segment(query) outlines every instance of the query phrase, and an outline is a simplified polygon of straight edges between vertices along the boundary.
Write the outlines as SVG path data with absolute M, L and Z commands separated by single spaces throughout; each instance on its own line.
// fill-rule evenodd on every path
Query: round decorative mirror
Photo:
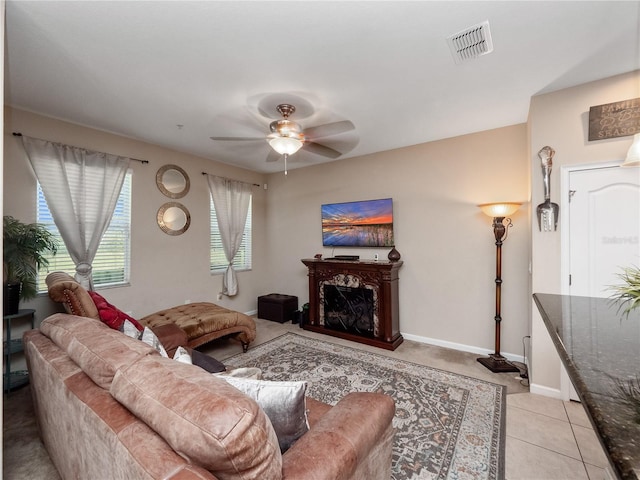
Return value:
M 180 166 L 168 164 L 161 167 L 156 174 L 156 182 L 159 189 L 165 196 L 176 199 L 184 197 L 188 192 L 190 188 L 190 179 L 186 172 Z
M 179 235 L 185 232 L 190 227 L 190 214 L 185 206 L 177 202 L 167 202 L 160 207 L 157 214 L 157 223 L 161 230 L 170 235 Z

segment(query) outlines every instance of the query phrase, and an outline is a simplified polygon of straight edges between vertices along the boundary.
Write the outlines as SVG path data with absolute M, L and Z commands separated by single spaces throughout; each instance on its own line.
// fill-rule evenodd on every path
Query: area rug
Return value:
M 392 423 L 396 429 L 393 454 L 392 475 L 393 480 L 444 479 L 457 479 L 490 480 L 504 478 L 505 405 L 506 387 L 481 380 L 368 352 L 357 348 L 347 347 L 288 333 L 268 342 L 251 348 L 247 353 L 239 354 L 225 360 L 226 365 L 237 367 L 259 367 L 265 380 L 304 380 L 308 382 L 308 395 L 318 400 L 334 405 L 346 394 L 353 391 L 378 391 L 392 396 L 396 403 L 396 414 Z

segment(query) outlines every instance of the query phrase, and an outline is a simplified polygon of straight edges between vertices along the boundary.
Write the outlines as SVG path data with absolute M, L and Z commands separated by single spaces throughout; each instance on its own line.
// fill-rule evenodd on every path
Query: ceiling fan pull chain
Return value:
M 288 175 L 287 167 L 287 163 L 288 155 L 286 152 L 284 155 L 284 165 L 285 169 L 284 172 L 285 176 Z

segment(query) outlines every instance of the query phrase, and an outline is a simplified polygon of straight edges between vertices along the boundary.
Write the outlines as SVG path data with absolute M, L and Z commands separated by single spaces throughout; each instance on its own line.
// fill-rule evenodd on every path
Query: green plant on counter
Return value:
M 640 307 L 640 269 L 635 266 L 624 268 L 622 272 L 615 275 L 623 281 L 622 285 L 609 286 L 614 293 L 610 298 L 616 301 L 620 301 L 620 309 L 624 308 L 623 313 L 627 317 L 633 309 Z
M 616 387 L 617 391 L 621 396 L 623 402 L 634 410 L 635 417 L 634 419 L 636 423 L 640 423 L 640 377 L 636 377 L 635 380 L 633 379 L 625 381 L 617 379 L 616 382 Z

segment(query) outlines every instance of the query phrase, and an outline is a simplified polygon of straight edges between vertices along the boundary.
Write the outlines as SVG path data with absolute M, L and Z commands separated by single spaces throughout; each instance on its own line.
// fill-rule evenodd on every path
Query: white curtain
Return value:
M 86 288 L 93 290 L 92 271 L 92 263 L 103 236 L 111 220 L 131 159 L 33 138 L 22 136 L 23 145 L 43 191 L 44 196 L 55 223 L 71 257 L 76 265 L 75 279 Z
M 222 295 L 233 296 L 237 294 L 238 290 L 237 276 L 233 266 L 233 260 L 241 245 L 251 196 L 251 184 L 211 175 L 207 175 L 208 182 L 213 201 L 226 259 L 229 263 L 223 277 L 222 288 Z

